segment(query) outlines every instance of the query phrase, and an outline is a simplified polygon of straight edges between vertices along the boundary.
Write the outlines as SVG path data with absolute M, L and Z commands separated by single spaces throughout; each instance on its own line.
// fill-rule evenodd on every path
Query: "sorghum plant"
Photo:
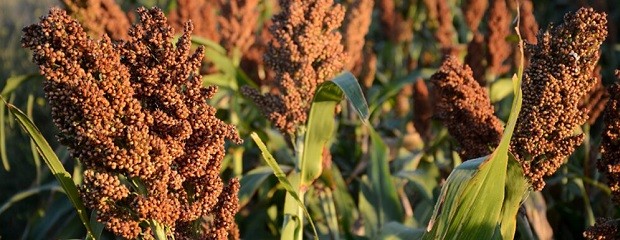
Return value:
M 128 16 L 114 0 L 96 0 L 92 1 L 70 0 L 62 0 L 63 3 L 68 14 L 77 19 L 82 23 L 82 26 L 86 32 L 93 35 L 93 37 L 100 37 L 104 34 L 106 34 L 113 40 L 127 39 L 131 22 Z
M 500 120 L 494 114 L 494 109 L 490 102 L 487 92 L 474 80 L 472 70 L 466 65 L 461 65 L 456 57 L 448 56 L 444 61 L 438 72 L 431 77 L 431 81 L 437 88 L 439 101 L 436 106 L 436 116 L 443 121 L 451 135 L 460 143 L 460 155 L 465 160 L 471 159 L 488 155 L 499 144 L 503 130 Z
M 576 12 L 565 15 L 564 23 L 539 34 L 537 38 L 537 45 L 526 45 L 526 50 L 531 54 L 530 65 L 525 69 L 522 86 L 523 92 L 523 105 L 511 143 L 512 151 L 520 162 L 526 175 L 531 181 L 535 190 L 541 190 L 545 184 L 542 177 L 552 175 L 583 140 L 584 134 L 574 134 L 575 128 L 585 123 L 588 114 L 578 107 L 581 99 L 590 91 L 596 80 L 592 75 L 599 57 L 598 51 L 607 34 L 606 19 L 606 14 L 596 12 L 592 9 L 582 8 Z
M 40 71 L 46 78 L 44 89 L 50 105 L 54 122 L 59 129 L 59 141 L 69 147 L 72 156 L 85 165 L 84 180 L 80 188 L 82 199 L 87 207 L 97 212 L 98 220 L 113 233 L 126 238 L 152 238 L 154 225 L 161 224 L 168 230 L 166 236 L 181 239 L 193 239 L 197 237 L 212 239 L 226 239 L 238 206 L 237 202 L 238 180 L 232 179 L 226 187 L 219 175 L 221 162 L 225 153 L 225 140 L 240 142 L 235 127 L 227 124 L 215 117 L 216 110 L 205 102 L 217 92 L 215 87 L 204 88 L 198 71 L 203 57 L 203 47 L 190 54 L 190 35 L 193 29 L 191 22 L 185 25 L 184 32 L 175 47 L 172 43 L 173 31 L 163 13 L 158 8 L 137 10 L 141 21 L 130 29 L 126 41 L 114 43 L 105 34 L 101 40 L 91 40 L 79 23 L 62 10 L 54 8 L 38 23 L 25 28 L 22 44 L 33 51 L 35 63 L 39 65 Z
M 349 5 L 342 25 L 343 25 L 343 39 L 345 50 L 348 56 L 348 60 L 344 68 L 351 71 L 356 75 L 360 75 L 362 70 L 364 58 L 364 51 L 365 37 L 369 30 L 369 28 L 372 18 L 372 13 L 374 2 L 374 0 L 356 0 Z
M 620 204 L 620 126 L 620 83 L 617 82 L 608 88 L 610 98 L 606 105 L 604 112 L 604 120 L 605 126 L 601 141 L 601 158 L 597 163 L 598 170 L 606 175 L 611 192 L 613 201 L 616 205 Z M 617 239 L 620 235 L 620 227 L 619 220 L 605 217 L 597 219 L 595 225 L 586 229 L 583 236 L 587 239 L 595 239 L 599 240 L 606 239 Z M 620 80 L 620 71 L 616 70 L 616 80 Z
M 313 95 L 319 84 L 332 78 L 342 70 L 347 58 L 341 41 L 342 35 L 337 31 L 343 20 L 345 11 L 343 7 L 330 0 L 303 1 L 299 0 L 280 0 L 280 6 L 282 11 L 273 17 L 273 24 L 270 30 L 274 38 L 270 43 L 265 56 L 265 64 L 275 72 L 275 86 L 278 90 L 278 94 L 271 93 L 261 94 L 257 89 L 247 88 L 242 89 L 243 93 L 254 101 L 268 118 L 281 132 L 291 136 L 296 136 L 300 126 L 305 124 Z
M 604 119 L 605 127 L 601 141 L 601 158 L 597 163 L 598 170 L 604 173 L 607 177 L 612 194 L 613 199 L 616 204 L 620 204 L 620 104 L 620 83 L 616 83 L 608 88 L 610 99 L 607 104 L 604 111 Z M 620 71 L 616 71 L 617 78 L 620 79 Z

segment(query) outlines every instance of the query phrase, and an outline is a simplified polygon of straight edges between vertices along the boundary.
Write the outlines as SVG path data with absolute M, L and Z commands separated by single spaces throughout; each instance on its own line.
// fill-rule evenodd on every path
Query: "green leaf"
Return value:
M 520 206 L 527 196 L 528 194 L 529 183 L 525 177 L 521 166 L 511 152 L 508 153 L 509 158 L 507 176 L 507 183 L 505 187 L 505 199 L 502 208 L 502 212 L 500 221 L 502 237 L 505 239 L 514 239 L 514 235 L 516 231 L 517 223 L 517 214 Z
M 405 240 L 420 239 L 424 233 L 424 229 L 413 229 L 406 226 L 400 223 L 396 222 L 390 222 L 385 225 L 381 231 L 381 234 L 378 239 L 387 240 Z
M 6 83 L 2 90 L 0 94 L 4 97 L 6 97 L 25 82 L 32 80 L 40 79 L 44 78 L 41 75 L 37 74 L 28 74 L 26 75 L 22 75 L 11 77 L 6 80 Z
M 262 156 L 273 171 L 278 180 L 289 194 L 293 197 L 308 219 L 312 227 L 314 233 L 315 239 L 318 239 L 318 234 L 316 228 L 310 215 L 299 196 L 297 192 L 293 186 L 289 181 L 284 173 L 268 150 L 265 145 L 257 134 L 254 131 L 251 135 L 252 138 L 257 145 L 261 151 Z
M 11 93 L 25 82 L 36 79 L 40 79 L 43 77 L 38 74 L 30 74 L 26 75 L 13 76 L 7 79 L 6 83 L 1 92 L 2 97 L 8 97 Z M 0 102 L 0 157 L 2 160 L 3 166 L 6 171 L 10 171 L 10 166 L 8 158 L 6 149 L 5 116 L 5 105 Z
M 148 219 L 148 223 L 152 232 L 153 235 L 156 240 L 165 240 L 169 239 L 167 237 L 166 230 L 162 224 L 153 219 L 149 220 Z
M 42 135 L 41 133 L 31 120 L 20 110 L 14 106 L 5 102 L 5 103 L 9 110 L 16 118 L 18 123 L 25 129 L 29 136 L 34 142 L 39 152 L 55 177 L 64 190 L 67 196 L 78 213 L 80 219 L 86 228 L 88 236 L 93 237 L 93 232 L 89 222 L 89 218 L 85 207 L 78 193 L 77 188 L 72 179 L 70 174 L 66 171 L 64 167 L 49 144 Z
M 336 105 L 346 96 L 363 121 L 368 118 L 368 107 L 360 86 L 356 78 L 349 72 L 344 72 L 331 81 L 326 81 L 319 86 L 314 96 L 309 115 L 307 125 L 307 130 L 304 141 L 303 150 L 300 166 L 301 174 L 301 180 L 300 187 L 302 191 L 312 184 L 313 181 L 321 175 L 322 169 L 322 154 L 326 143 L 330 140 L 335 127 L 334 118 Z
M 258 189 L 265 181 L 269 176 L 273 175 L 273 170 L 268 166 L 263 166 L 254 169 L 248 172 L 241 178 L 240 183 L 240 188 L 238 193 L 240 206 L 243 206 L 249 202 L 251 198 Z M 291 171 L 291 167 L 283 165 L 280 165 L 280 168 L 285 172 Z
M 30 145 L 36 173 L 36 177 L 35 182 L 37 185 L 40 184 L 41 180 L 41 161 L 35 144 L 34 141 L 30 140 Z M 31 92 L 29 95 L 28 93 L 27 105 L 27 109 L 26 113 L 28 118 L 30 119 L 34 119 L 33 114 L 34 100 L 34 96 Z
M 376 94 L 372 94 L 369 98 L 370 108 L 370 112 L 375 112 L 384 102 L 393 97 L 397 95 L 406 85 L 413 84 L 420 78 L 426 79 L 430 77 L 435 71 L 431 69 L 417 69 L 408 74 L 407 75 L 389 82 L 386 86 L 380 89 Z
M 339 225 L 346 231 L 342 232 L 346 235 L 347 239 L 349 239 L 353 237 L 350 230 L 348 229 L 352 229 L 355 222 L 359 217 L 359 213 L 357 210 L 355 202 L 353 198 L 350 193 L 346 183 L 337 167 L 333 167 L 326 173 L 331 173 L 331 186 L 335 186 L 335 189 L 333 193 L 334 200 L 336 207 L 336 211 L 338 215 Z
M 97 217 L 98 217 L 97 211 L 92 211 L 91 214 L 90 219 L 90 223 L 93 229 L 93 235 L 92 239 L 100 239 L 104 228 L 104 226 L 101 222 L 97 221 Z
M 336 208 L 334 202 L 334 198 L 330 188 L 323 188 L 319 193 L 319 197 L 321 202 L 321 206 L 325 217 L 325 220 L 329 229 L 331 239 L 335 240 L 339 240 L 340 234 L 339 232 L 338 217 L 336 213 Z
M 367 168 L 368 184 L 362 184 L 362 193 L 372 207 L 374 213 L 366 212 L 369 209 L 360 209 L 361 214 L 365 215 L 368 219 L 377 219 L 371 221 L 373 226 L 368 226 L 372 229 L 376 229 L 377 232 L 371 233 L 370 237 L 373 239 L 375 234 L 380 234 L 380 231 L 387 222 L 394 221 L 398 222 L 402 221 L 404 211 L 398 196 L 392 176 L 389 169 L 389 154 L 387 145 L 383 141 L 380 136 L 376 133 L 372 127 L 368 126 L 371 144 L 369 164 Z
M 303 226 L 302 219 L 300 219 L 303 214 L 300 210 L 300 203 L 296 199 L 291 193 L 287 192 L 285 196 L 284 206 L 283 211 L 283 221 L 281 229 L 281 233 L 280 240 L 299 239 L 303 239 Z M 288 177 L 290 184 L 294 189 L 298 189 L 300 177 L 299 172 L 293 171 Z M 302 200 L 301 204 L 305 204 L 303 197 L 297 197 Z
M 10 165 L 7 154 L 6 144 L 5 113 L 6 106 L 5 106 L 4 102 L 0 102 L 0 157 L 2 160 L 3 166 L 5 170 L 6 171 L 10 171 Z
M 230 76 L 225 75 L 227 74 L 217 73 L 213 73 L 215 74 L 205 75 L 202 78 L 202 80 L 203 86 L 207 86 L 214 85 L 219 87 L 236 91 L 238 88 L 237 82 Z
M 0 215 L 9 208 L 18 202 L 28 197 L 39 194 L 42 192 L 47 191 L 52 191 L 50 192 L 58 191 L 62 191 L 62 188 L 55 183 L 52 183 L 48 184 L 32 188 L 17 193 L 10 198 L 3 204 L 0 207 Z
M 527 190 L 528 186 L 523 177 L 518 171 L 519 166 L 509 159 L 509 145 L 521 107 L 522 101 L 521 82 L 523 71 L 523 60 L 517 74 L 513 77 L 514 91 L 514 98 L 511 110 L 511 114 L 499 145 L 491 155 L 467 161 L 456 168 L 447 179 L 435 208 L 433 216 L 427 228 L 428 232 L 424 235 L 424 239 L 511 239 L 516 229 L 516 214 Z M 521 47 L 521 59 L 523 59 L 523 52 Z
M 511 78 L 503 78 L 495 81 L 490 85 L 489 96 L 490 99 L 492 103 L 495 103 L 500 101 L 508 96 L 512 93 L 514 92 L 513 87 L 514 87 L 513 82 Z
M 196 44 L 206 46 L 204 47 L 212 49 L 216 52 L 223 55 L 226 55 L 226 49 L 216 42 L 202 37 L 196 36 L 192 36 L 191 39 L 192 42 Z

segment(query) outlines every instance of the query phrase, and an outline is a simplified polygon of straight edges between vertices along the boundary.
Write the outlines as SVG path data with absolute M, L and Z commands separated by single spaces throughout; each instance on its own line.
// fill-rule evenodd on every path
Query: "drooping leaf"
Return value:
M 301 188 L 305 189 L 312 184 L 313 181 L 321 175 L 322 169 L 322 155 L 325 145 L 330 139 L 334 130 L 334 117 L 336 105 L 346 96 L 346 97 L 364 122 L 368 117 L 368 107 L 360 86 L 356 78 L 349 72 L 344 72 L 331 81 L 327 81 L 323 83 L 318 87 L 313 99 L 306 127 L 306 132 L 303 147 L 303 152 L 300 165 L 301 175 Z
M 58 184 L 54 183 L 50 183 L 50 184 L 43 185 L 25 190 L 18 193 L 17 193 L 9 198 L 5 203 L 0 206 L 0 215 L 9 208 L 18 202 L 28 197 L 39 194 L 42 192 L 47 191 L 52 191 L 50 192 L 58 191 L 62 191 L 62 189 Z
M 17 121 L 23 128 L 34 142 L 39 152 L 55 177 L 64 190 L 65 193 L 78 213 L 79 217 L 86 229 L 89 237 L 93 237 L 93 234 L 88 215 L 85 207 L 78 193 L 77 188 L 72 179 L 70 174 L 66 171 L 64 167 L 49 144 L 35 125 L 23 112 L 14 106 L 5 102 L 6 105 L 11 113 L 16 117 Z
M 238 195 L 239 197 L 239 205 L 243 206 L 249 202 L 251 198 L 258 189 L 265 181 L 269 176 L 273 175 L 273 170 L 268 166 L 263 166 L 254 169 L 248 172 L 241 178 L 240 183 L 240 187 Z M 284 165 L 280 165 L 280 168 L 285 172 L 289 172 L 291 167 Z
M 262 156 L 273 171 L 275 175 L 280 183 L 284 187 L 288 194 L 290 194 L 298 204 L 298 207 L 303 210 L 303 214 L 305 214 L 308 219 L 310 223 L 314 233 L 315 239 L 318 239 L 318 234 L 312 219 L 303 202 L 300 198 L 297 192 L 291 183 L 290 183 L 285 174 L 279 166 L 265 145 L 260 138 L 256 133 L 252 133 L 251 136 L 254 141 L 257 145 L 261 151 Z

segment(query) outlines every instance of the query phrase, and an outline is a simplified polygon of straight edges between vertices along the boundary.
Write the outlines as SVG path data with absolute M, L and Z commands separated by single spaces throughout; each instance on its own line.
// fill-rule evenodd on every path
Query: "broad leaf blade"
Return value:
M 518 72 L 513 78 L 514 90 L 514 99 L 512 103 L 511 113 L 499 145 L 491 155 L 466 162 L 458 166 L 450 175 L 442 190 L 441 196 L 435 207 L 435 211 L 423 239 L 496 239 L 509 238 L 514 235 L 514 225 L 513 220 L 524 195 L 522 177 L 515 177 L 518 173 L 513 165 L 509 170 L 509 158 L 508 153 L 510 142 L 522 104 L 521 82 L 523 71 L 523 63 Z
M 78 193 L 77 188 L 72 179 L 70 174 L 66 171 L 64 167 L 49 144 L 42 135 L 41 133 L 31 120 L 21 111 L 13 105 L 5 103 L 9 110 L 16 118 L 18 122 L 27 132 L 29 136 L 34 142 L 39 152 L 50 169 L 62 187 L 74 207 L 77 211 L 80 219 L 86 228 L 88 236 L 93 237 L 93 233 L 86 209 Z
M 314 96 L 309 115 L 307 125 L 307 130 L 304 141 L 303 152 L 300 165 L 301 173 L 301 181 L 300 186 L 302 190 L 311 185 L 313 181 L 321 175 L 322 169 L 322 155 L 325 145 L 330 139 L 334 130 L 334 117 L 336 105 L 346 96 L 360 116 L 361 119 L 366 120 L 368 116 L 368 108 L 360 86 L 356 78 L 349 72 L 345 72 L 331 81 L 324 82 L 318 88 Z

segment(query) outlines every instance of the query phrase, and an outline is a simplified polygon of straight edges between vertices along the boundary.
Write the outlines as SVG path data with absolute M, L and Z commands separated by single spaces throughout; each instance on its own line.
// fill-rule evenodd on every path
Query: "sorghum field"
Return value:
M 125 0 L 0 0 L 0 239 L 487 239 L 620 239 L 620 70 L 620 3 L 608 0 Z

